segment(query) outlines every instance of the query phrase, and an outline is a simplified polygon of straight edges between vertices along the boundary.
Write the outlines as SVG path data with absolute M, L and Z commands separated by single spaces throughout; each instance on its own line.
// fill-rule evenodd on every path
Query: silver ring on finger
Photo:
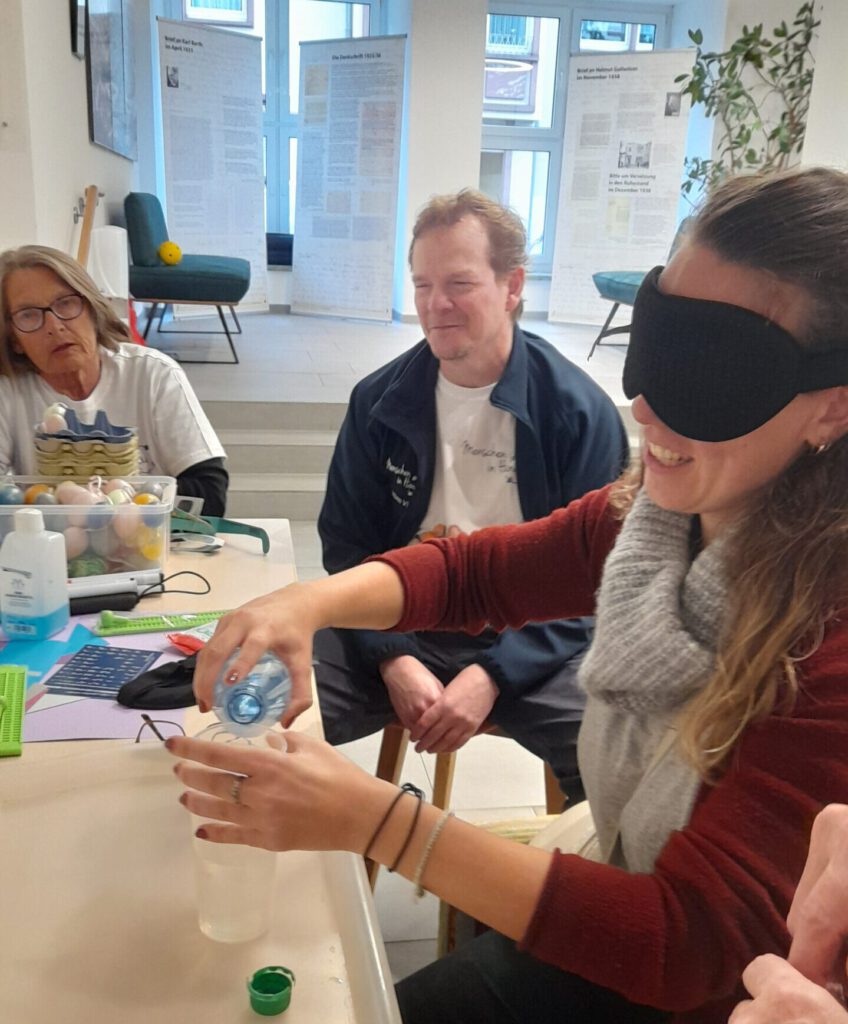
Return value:
M 237 775 L 233 779 L 230 790 L 230 794 L 235 804 L 242 807 L 241 794 L 241 788 L 246 776 Z

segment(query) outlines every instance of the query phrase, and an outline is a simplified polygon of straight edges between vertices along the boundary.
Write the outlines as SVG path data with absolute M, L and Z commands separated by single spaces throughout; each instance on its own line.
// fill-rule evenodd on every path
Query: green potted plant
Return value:
M 815 19 L 814 1 L 801 4 L 791 26 L 784 20 L 767 35 L 762 23 L 751 28 L 744 26 L 742 33 L 724 52 L 702 51 L 703 34 L 700 29 L 688 31 L 689 37 L 698 49 L 692 71 L 674 79 L 682 85 L 681 93 L 691 96 L 692 104 L 703 104 L 707 116 L 716 118 L 719 128 L 712 158 L 691 157 L 685 160 L 686 177 L 682 185 L 684 196 L 707 190 L 727 175 L 759 170 L 780 169 L 798 160 L 803 144 L 814 68 L 811 47 L 819 21 Z

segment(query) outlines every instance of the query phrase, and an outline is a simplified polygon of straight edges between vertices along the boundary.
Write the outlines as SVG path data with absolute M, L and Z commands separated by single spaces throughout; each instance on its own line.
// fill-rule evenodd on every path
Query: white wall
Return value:
M 728 0 L 681 0 L 675 5 L 671 20 L 670 47 L 674 49 L 692 48 L 693 63 L 695 54 L 694 45 L 688 35 L 688 31 L 699 29 L 703 32 L 702 48 L 706 50 L 720 50 L 724 48 Z M 709 158 L 713 149 L 714 119 L 705 116 L 703 105 L 698 104 L 691 109 L 687 134 L 686 157 L 690 159 L 697 157 L 704 159 Z M 682 196 L 677 216 L 681 219 L 691 213 L 691 202 Z
M 845 49 L 848 41 L 848 4 L 843 0 L 820 0 L 818 6 L 821 23 L 816 58 L 815 72 L 803 152 L 803 163 L 808 165 L 823 164 L 848 170 L 848 78 Z
M 67 0 L 2 0 L 4 12 L 14 8 L 21 22 L 20 44 L 10 56 L 8 72 L 20 82 L 26 95 L 25 107 L 29 123 L 29 157 L 31 164 L 32 196 L 20 196 L 24 204 L 14 238 L 8 235 L 5 220 L 0 229 L 3 244 L 28 241 L 69 249 L 74 235 L 73 206 L 88 184 L 97 184 L 106 195 L 97 216 L 97 223 L 106 223 L 115 209 L 119 209 L 133 179 L 133 163 L 89 142 L 85 64 L 74 57 L 70 48 L 69 7 Z M 5 207 L 8 169 L 0 165 Z M 20 237 L 20 227 L 26 227 L 28 237 Z M 11 181 L 12 188 L 20 193 L 21 187 Z
M 0 220 L 0 250 L 32 241 L 35 237 L 35 205 L 27 92 L 22 58 L 23 48 L 23 25 L 21 13 L 21 3 L 4 0 L 0 5 L 0 194 L 2 198 L 2 216 Z
M 416 214 L 432 195 L 478 186 L 482 124 L 482 98 L 487 0 L 406 0 L 390 9 L 387 25 L 390 34 L 407 33 L 407 86 L 401 164 L 405 169 L 400 182 L 399 218 L 393 306 L 401 315 L 414 315 L 413 291 L 406 264 L 406 254 Z

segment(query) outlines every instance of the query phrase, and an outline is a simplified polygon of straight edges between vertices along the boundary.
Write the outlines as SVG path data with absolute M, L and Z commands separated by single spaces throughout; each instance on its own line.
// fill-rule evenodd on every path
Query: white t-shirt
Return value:
M 426 534 L 442 535 L 451 533 L 451 526 L 465 533 L 490 525 L 518 523 L 523 521 L 517 485 L 515 450 L 515 420 L 512 414 L 492 406 L 489 400 L 495 384 L 480 388 L 465 388 L 449 382 L 439 373 L 436 389 L 437 438 L 435 474 L 429 507 L 419 530 L 419 537 Z
M 183 370 L 172 358 L 158 351 L 134 344 L 122 344 L 116 353 L 100 347 L 101 363 L 100 379 L 91 394 L 83 401 L 75 401 L 54 390 L 36 373 L 27 373 L 14 378 L 0 377 L 0 472 L 28 476 L 37 475 L 33 438 L 34 427 L 41 422 L 46 407 L 59 401 L 75 411 L 81 422 L 92 423 L 98 410 L 105 411 L 111 424 L 136 428 L 138 435 L 140 474 L 177 476 L 199 462 L 226 455 Z

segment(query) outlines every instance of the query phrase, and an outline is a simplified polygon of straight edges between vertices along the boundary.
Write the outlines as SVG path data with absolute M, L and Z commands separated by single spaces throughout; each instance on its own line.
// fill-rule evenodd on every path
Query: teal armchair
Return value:
M 596 348 L 603 343 L 602 339 L 614 335 L 629 334 L 631 324 L 615 327 L 609 327 L 620 305 L 633 306 L 639 288 L 648 271 L 604 271 L 593 274 L 592 278 L 600 297 L 614 303 L 606 320 L 590 349 L 587 360 L 591 358 Z M 669 261 L 682 242 L 691 218 L 685 218 L 677 229 L 668 254 Z M 607 346 L 626 343 L 606 342 Z
M 158 249 L 162 242 L 170 239 L 161 205 L 157 197 L 149 193 L 131 192 L 125 197 L 124 208 L 132 261 L 129 271 L 129 289 L 134 300 L 152 304 L 144 332 L 145 340 L 151 325 L 158 314 L 159 324 L 156 333 L 222 333 L 216 332 L 181 331 L 173 328 L 163 331 L 162 320 L 168 306 L 176 303 L 216 306 L 233 358 L 224 362 L 240 362 L 231 335 L 243 333 L 234 308 L 247 292 L 250 282 L 250 263 L 246 260 L 234 257 L 184 254 L 178 264 L 167 265 L 159 258 Z M 229 309 L 236 328 L 230 329 L 223 310 L 224 305 Z M 184 360 L 184 362 L 208 362 L 208 360 Z

